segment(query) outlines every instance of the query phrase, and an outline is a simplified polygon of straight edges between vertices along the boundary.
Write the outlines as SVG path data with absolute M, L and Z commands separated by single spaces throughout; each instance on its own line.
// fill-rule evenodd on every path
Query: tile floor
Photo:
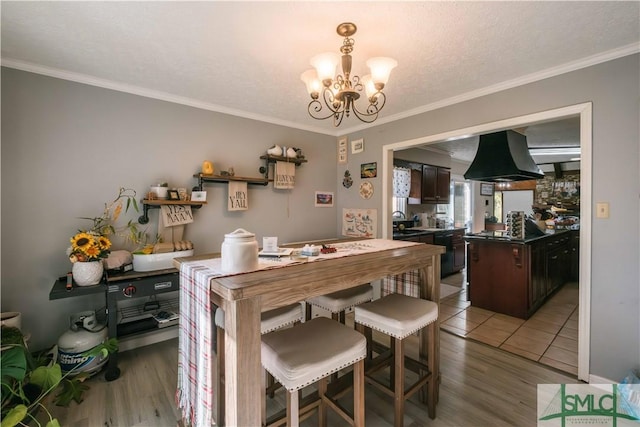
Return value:
M 568 282 L 546 303 L 532 316 L 527 320 L 517 318 L 474 307 L 467 301 L 466 288 L 457 293 L 441 299 L 441 329 L 466 338 L 473 339 L 561 370 L 577 376 L 578 324 L 578 282 Z M 464 281 L 464 273 L 443 278 L 441 282 L 460 286 Z

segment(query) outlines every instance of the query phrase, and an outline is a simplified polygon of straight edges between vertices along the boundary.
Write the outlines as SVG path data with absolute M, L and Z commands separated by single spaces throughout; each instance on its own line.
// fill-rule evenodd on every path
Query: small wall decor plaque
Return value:
M 191 196 L 191 201 L 197 201 L 202 202 L 206 201 L 206 191 L 192 191 Z
M 350 170 L 346 170 L 344 174 L 343 183 L 342 183 L 344 187 L 348 189 L 349 188 L 352 186 L 353 182 L 353 180 L 349 171 Z
M 372 163 L 367 163 L 361 164 L 361 178 L 373 178 L 377 176 L 377 162 L 370 162 Z
M 485 196 L 492 196 L 494 191 L 494 185 L 489 183 L 481 183 L 480 191 L 480 195 Z
M 322 191 L 315 191 L 315 207 L 333 207 L 334 203 L 334 193 L 330 192 Z
M 339 139 L 338 140 L 338 148 L 337 146 L 338 154 L 338 162 L 339 164 L 343 164 L 347 163 L 347 150 L 348 152 L 347 143 L 347 137 L 343 137 Z
M 367 199 L 371 198 L 374 192 L 373 186 L 371 182 L 369 181 L 365 181 L 360 184 L 360 188 L 359 191 L 360 195 L 363 199 Z
M 361 139 L 353 140 L 351 143 L 351 153 L 353 154 L 360 153 L 364 151 L 364 142 L 363 138 L 359 138 Z
M 342 219 L 342 235 L 352 237 L 359 237 L 376 238 L 377 232 L 377 209 L 351 209 L 343 208 Z

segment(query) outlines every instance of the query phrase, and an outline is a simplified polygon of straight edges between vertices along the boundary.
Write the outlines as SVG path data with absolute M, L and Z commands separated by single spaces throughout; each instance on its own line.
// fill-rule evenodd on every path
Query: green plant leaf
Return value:
M 0 426 L 3 427 L 11 427 L 15 426 L 22 421 L 25 417 L 27 413 L 27 407 L 22 404 L 18 404 L 8 412 L 6 416 L 2 420 Z
M 82 396 L 84 392 L 90 388 L 78 380 L 79 379 L 73 378 L 75 379 L 68 379 L 63 382 L 63 386 L 62 390 L 56 397 L 54 401 L 56 405 L 66 407 L 70 404 L 72 400 L 78 402 L 76 403 L 81 403 L 83 400 Z
M 58 420 L 54 418 L 47 422 L 46 427 L 60 427 L 60 424 Z
M 3 377 L 11 377 L 21 382 L 25 377 L 27 364 L 24 349 L 20 346 L 15 346 L 3 351 L 0 355 L 0 367 Z
M 84 356 L 93 357 L 101 355 L 105 358 L 108 354 L 115 353 L 118 349 L 118 342 L 116 338 L 110 338 L 104 342 L 81 354 Z
M 52 389 L 59 384 L 62 378 L 61 368 L 59 364 L 55 364 L 49 367 L 41 366 L 35 369 L 31 374 L 29 381 L 39 386 L 44 390 Z

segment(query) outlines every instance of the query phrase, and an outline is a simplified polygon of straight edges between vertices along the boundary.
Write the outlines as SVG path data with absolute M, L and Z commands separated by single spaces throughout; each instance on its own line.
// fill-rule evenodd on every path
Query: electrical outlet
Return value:
M 604 219 L 609 218 L 609 203 L 605 202 L 600 202 L 596 204 L 596 217 L 598 218 L 602 218 Z

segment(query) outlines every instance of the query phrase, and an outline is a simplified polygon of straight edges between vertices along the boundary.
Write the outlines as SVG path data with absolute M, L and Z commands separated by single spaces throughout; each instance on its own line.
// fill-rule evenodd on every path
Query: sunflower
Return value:
M 86 255 L 90 258 L 98 258 L 101 252 L 100 248 L 96 245 L 95 244 L 91 244 L 83 250 Z
M 103 236 L 99 236 L 98 239 L 98 245 L 100 250 L 108 250 L 111 246 L 111 242 L 107 237 Z
M 87 247 L 92 245 L 94 241 L 94 237 L 88 233 L 84 232 L 80 232 L 71 238 L 71 242 L 73 250 L 85 251 Z

